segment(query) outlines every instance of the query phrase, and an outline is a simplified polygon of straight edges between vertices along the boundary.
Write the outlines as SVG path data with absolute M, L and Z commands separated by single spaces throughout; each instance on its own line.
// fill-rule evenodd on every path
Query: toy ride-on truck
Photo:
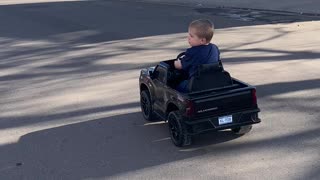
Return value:
M 171 139 L 174 144 L 179 147 L 191 144 L 191 137 L 194 135 L 214 130 L 221 130 L 230 129 L 237 134 L 244 134 L 250 131 L 253 125 L 262 121 L 258 116 L 259 109 L 257 103 L 256 88 L 237 79 L 231 77 L 223 68 L 222 63 L 200 65 L 196 75 L 190 79 L 188 87 L 189 93 L 182 93 L 174 89 L 186 77 L 182 71 L 174 68 L 174 59 L 160 62 L 157 66 L 144 69 L 141 70 L 139 81 L 140 89 L 140 100 L 143 117 L 147 120 L 151 121 L 157 118 L 168 122 L 169 130 Z

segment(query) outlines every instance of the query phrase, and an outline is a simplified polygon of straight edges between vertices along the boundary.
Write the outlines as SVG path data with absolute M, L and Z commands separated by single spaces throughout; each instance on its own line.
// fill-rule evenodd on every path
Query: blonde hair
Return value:
M 194 28 L 196 31 L 196 35 L 200 38 L 205 38 L 207 43 L 209 43 L 211 40 L 213 36 L 214 32 L 214 26 L 212 22 L 210 20 L 206 19 L 201 19 L 193 21 L 189 24 L 189 28 Z

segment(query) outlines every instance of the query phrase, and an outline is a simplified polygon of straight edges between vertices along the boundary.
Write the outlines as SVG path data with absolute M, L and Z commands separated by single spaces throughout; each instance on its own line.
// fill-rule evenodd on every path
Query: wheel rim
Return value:
M 169 121 L 169 123 L 170 133 L 174 141 L 177 142 L 179 139 L 179 131 L 178 126 L 176 122 L 176 119 L 174 117 L 170 116 Z
M 150 106 L 150 102 L 148 98 L 144 95 L 141 97 L 141 104 L 142 110 L 145 116 L 147 117 L 149 116 Z

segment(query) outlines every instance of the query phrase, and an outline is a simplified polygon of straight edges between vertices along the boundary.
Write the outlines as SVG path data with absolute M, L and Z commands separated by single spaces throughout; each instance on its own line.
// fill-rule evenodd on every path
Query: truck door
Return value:
M 167 84 L 166 86 L 167 80 L 167 69 L 164 67 L 160 65 L 158 66 L 157 66 L 154 72 L 154 91 L 155 95 L 154 107 L 154 111 L 155 111 L 161 115 L 163 115 L 163 114 L 165 110 L 165 104 L 164 100 L 165 92 L 165 88 L 167 88 Z

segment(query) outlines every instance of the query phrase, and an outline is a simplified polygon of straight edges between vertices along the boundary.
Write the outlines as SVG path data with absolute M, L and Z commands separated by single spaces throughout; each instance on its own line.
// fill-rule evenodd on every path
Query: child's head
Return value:
M 189 26 L 189 30 L 188 41 L 191 46 L 195 46 L 204 45 L 210 43 L 214 33 L 214 28 L 213 24 L 210 20 L 204 19 L 200 19 L 198 20 L 192 21 Z

